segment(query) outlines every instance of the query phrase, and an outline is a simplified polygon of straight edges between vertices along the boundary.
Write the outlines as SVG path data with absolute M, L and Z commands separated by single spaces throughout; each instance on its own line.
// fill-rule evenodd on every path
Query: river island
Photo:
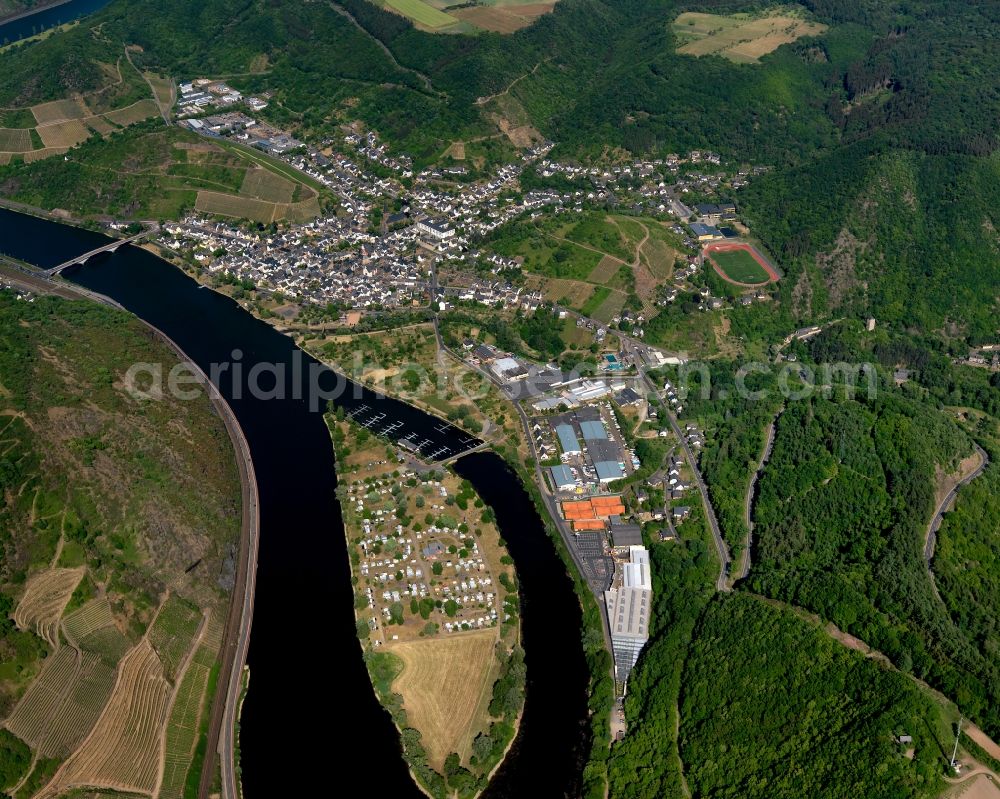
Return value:
M 477 494 L 471 483 L 441 464 L 430 465 L 382 440 L 340 412 L 327 416 L 336 453 L 340 484 L 337 490 L 350 557 L 357 632 L 376 694 L 400 731 L 404 757 L 418 786 L 431 797 L 474 797 L 484 790 L 516 733 L 524 697 L 524 655 L 520 647 L 519 600 L 514 564 L 498 529 L 494 513 Z

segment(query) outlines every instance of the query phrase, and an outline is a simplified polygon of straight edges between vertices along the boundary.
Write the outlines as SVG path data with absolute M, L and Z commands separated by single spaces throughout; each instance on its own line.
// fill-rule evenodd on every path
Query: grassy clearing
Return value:
M 458 752 L 463 761 L 467 760 L 473 737 L 483 725 L 489 702 L 494 675 L 499 663 L 494 650 L 500 634 L 494 629 L 462 634 L 439 640 L 420 640 L 393 644 L 387 650 L 401 659 L 405 667 L 393 683 L 393 690 L 402 695 L 409 723 L 421 732 L 429 763 L 436 769 L 442 769 L 446 756 L 451 752 Z
M 696 12 L 683 12 L 673 23 L 672 28 L 678 42 L 677 52 L 694 56 L 719 55 L 737 63 L 752 63 L 781 46 L 804 36 L 817 36 L 826 30 L 827 26 L 806 20 L 788 9 L 781 9 L 756 17 L 744 14 L 728 16 Z
M 599 307 L 611 296 L 612 291 L 609 287 L 601 286 L 595 289 L 593 293 L 587 301 L 580 309 L 581 313 L 588 317 L 593 316 Z
M 458 19 L 437 9 L 421 0 L 386 0 L 387 5 L 413 21 L 432 29 L 443 28 L 457 23 Z

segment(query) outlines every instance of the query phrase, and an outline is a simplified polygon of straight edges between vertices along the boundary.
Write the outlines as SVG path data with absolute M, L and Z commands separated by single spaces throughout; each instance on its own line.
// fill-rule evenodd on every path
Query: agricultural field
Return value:
M 393 689 L 404 697 L 404 708 L 411 723 L 422 732 L 429 764 L 435 769 L 442 770 L 447 754 L 457 752 L 462 761 L 467 761 L 475 735 L 482 728 L 498 666 L 495 650 L 499 637 L 497 630 L 486 630 L 440 640 L 418 640 L 392 644 L 384 649 L 402 660 L 403 667 L 393 684 Z
M 174 696 L 165 735 L 163 774 L 158 799 L 182 799 L 187 775 L 192 765 L 192 758 L 200 735 L 207 720 L 208 705 L 214 665 L 218 654 L 222 636 L 222 622 L 213 616 L 207 623 L 200 642 L 181 678 Z
M 58 628 L 60 619 L 84 573 L 82 567 L 72 569 L 49 569 L 35 574 L 28 580 L 24 595 L 15 610 L 14 617 L 15 622 L 21 629 L 31 629 L 55 648 L 58 643 Z
M 182 661 L 190 649 L 202 621 L 202 615 L 198 608 L 176 596 L 172 595 L 162 607 L 147 635 L 150 642 L 164 666 L 164 673 L 168 680 L 174 680 Z
M 134 218 L 175 218 L 195 207 L 208 213 L 267 222 L 285 220 L 306 221 L 320 214 L 319 194 L 304 177 L 296 181 L 295 172 L 261 154 L 223 143 L 208 141 L 191 132 L 148 120 L 121 130 L 111 138 L 92 137 L 71 153 L 66 161 L 39 163 L 33 170 L 11 169 L 17 175 L 12 199 L 45 208 L 64 208 L 82 217 L 109 214 Z M 60 179 L 67 170 L 75 171 L 86 186 Z M 290 186 L 293 202 L 278 202 L 249 194 L 254 191 L 270 198 L 288 198 Z M 25 153 L 25 161 L 34 154 Z
M 705 257 L 712 265 L 715 270 L 723 279 L 741 286 L 758 286 L 777 281 L 778 275 L 760 254 L 749 245 L 722 244 L 720 245 L 710 245 L 705 248 Z
M 92 136 L 104 137 L 115 131 L 159 115 L 160 108 L 155 100 L 149 97 L 150 89 L 142 75 L 122 57 L 117 64 L 99 64 L 108 81 L 103 87 L 87 94 L 43 103 L 23 108 L 0 109 L 0 121 L 10 127 L 0 127 L 0 163 L 9 163 L 16 155 L 26 163 L 32 163 L 67 151 L 84 143 Z
M 828 26 L 807 20 L 801 7 L 794 6 L 773 10 L 761 15 L 741 14 L 723 15 L 695 12 L 684 12 L 673 22 L 672 29 L 678 41 L 677 53 L 695 56 L 718 55 L 737 63 L 754 63 L 767 54 L 804 36 L 816 36 L 824 32 Z
M 95 631 L 114 623 L 111 607 L 106 597 L 92 599 L 77 610 L 64 617 L 62 622 L 63 630 L 71 644 L 75 645 Z
M 419 26 L 431 30 L 435 30 L 455 25 L 459 22 L 456 18 L 439 10 L 433 6 L 420 0 L 385 0 L 386 6 L 408 18 Z
M 246 170 L 244 181 L 240 189 L 240 193 L 246 196 L 259 198 L 273 203 L 292 203 L 297 184 L 262 167 L 258 167 Z
M 150 99 L 144 99 L 125 107 L 104 114 L 105 119 L 121 127 L 125 127 L 159 115 L 159 109 L 155 101 Z
M 68 120 L 40 125 L 35 129 L 46 148 L 68 148 L 76 146 L 87 140 L 93 133 L 82 120 L 76 119 Z
M 449 12 L 459 19 L 481 29 L 505 34 L 514 32 L 531 24 L 541 16 L 552 11 L 556 0 L 545 2 L 531 2 L 531 0 L 488 0 L 474 6 Z
M 0 151 L 4 151 L 10 153 L 18 153 L 31 150 L 33 146 L 32 140 L 29 129 L 7 128 L 0 128 Z
M 166 716 L 171 687 L 163 675 L 163 667 L 151 644 L 144 640 L 123 659 L 111 698 L 91 733 L 81 747 L 69 758 L 43 793 L 45 797 L 54 796 L 76 787 L 95 786 L 118 790 L 151 793 L 156 786 L 159 768 L 159 742 Z

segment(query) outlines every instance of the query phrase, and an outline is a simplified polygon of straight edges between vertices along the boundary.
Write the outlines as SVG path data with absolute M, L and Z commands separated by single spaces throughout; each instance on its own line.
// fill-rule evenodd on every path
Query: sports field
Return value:
M 457 18 L 443 12 L 419 0 L 385 0 L 388 6 L 421 25 L 431 28 L 442 28 L 449 25 L 457 24 Z
M 766 260 L 752 246 L 745 244 L 716 244 L 705 247 L 705 255 L 720 276 L 732 283 L 747 286 L 762 285 L 779 280 L 779 276 Z

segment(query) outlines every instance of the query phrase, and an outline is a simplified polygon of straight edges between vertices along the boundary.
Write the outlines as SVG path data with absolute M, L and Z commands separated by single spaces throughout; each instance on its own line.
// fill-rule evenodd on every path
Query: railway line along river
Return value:
M 368 785 L 367 792 L 396 797 L 421 797 L 402 760 L 398 733 L 373 693 L 356 637 L 349 563 L 338 502 L 333 452 L 322 415 L 328 394 L 344 388 L 334 403 L 396 439 L 406 438 L 427 456 L 450 457 L 477 443 L 440 419 L 344 380 L 299 350 L 291 339 L 251 315 L 230 299 L 202 287 L 178 269 L 145 250 L 128 245 L 65 272 L 67 280 L 111 298 L 167 335 L 214 380 L 233 410 L 249 444 L 258 484 L 261 522 L 253 622 L 248 657 L 252 678 L 243 708 L 240 735 L 241 771 L 245 797 L 337 795 L 339 785 Z M 458 458 L 455 467 L 494 510 L 517 571 L 521 589 L 523 642 L 527 667 L 526 703 L 518 736 L 484 796 L 494 799 L 526 796 L 577 797 L 588 749 L 587 669 L 580 639 L 581 611 L 569 577 L 518 477 L 494 452 L 479 452 Z M 46 268 L 99 246 L 107 239 L 98 234 L 0 209 L 0 253 Z

